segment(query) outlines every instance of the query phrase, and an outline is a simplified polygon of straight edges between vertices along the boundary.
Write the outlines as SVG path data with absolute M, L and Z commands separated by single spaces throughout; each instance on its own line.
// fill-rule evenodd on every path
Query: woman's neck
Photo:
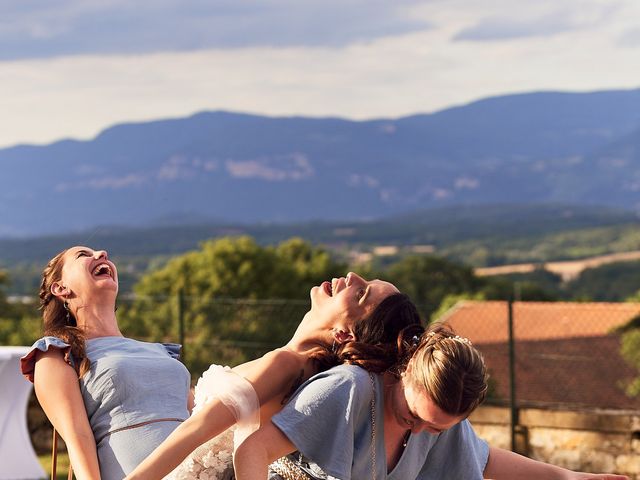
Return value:
M 290 349 L 299 353 L 303 353 L 313 349 L 322 348 L 330 348 L 333 341 L 333 336 L 331 331 L 324 331 L 320 330 L 312 331 L 299 331 L 297 330 L 293 337 L 289 340 L 285 346 Z
M 86 305 L 79 307 L 76 311 L 77 325 L 83 329 L 87 338 L 92 338 L 108 336 L 122 336 L 117 323 L 117 319 L 115 313 L 115 306 L 111 305 Z
M 406 426 L 399 423 L 396 414 L 398 407 L 398 397 L 401 386 L 400 380 L 388 373 L 383 374 L 383 396 L 384 408 L 383 412 L 385 448 L 388 471 L 393 470 L 403 453 L 409 439 L 410 431 Z
M 327 348 L 331 346 L 335 338 L 332 331 L 331 326 L 319 324 L 319 322 L 313 320 L 307 313 L 297 328 L 292 337 L 286 345 L 286 347 L 299 353 L 320 347 Z
M 399 398 L 402 393 L 402 381 L 388 372 L 383 374 L 383 395 L 384 409 L 383 413 L 385 420 L 385 432 L 395 432 L 394 436 L 403 436 L 406 433 L 407 427 L 399 423 L 396 415 L 399 408 Z M 402 435 L 397 433 L 402 431 Z

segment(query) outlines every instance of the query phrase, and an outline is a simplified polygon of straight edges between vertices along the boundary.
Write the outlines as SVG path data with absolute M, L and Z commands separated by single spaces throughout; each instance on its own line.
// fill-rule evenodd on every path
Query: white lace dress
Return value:
M 193 479 L 204 480 L 229 480 L 234 478 L 232 459 L 234 450 L 241 444 L 243 440 L 258 428 L 260 423 L 259 412 L 259 400 L 250 382 L 235 373 L 228 367 L 223 367 L 219 365 L 212 365 L 199 379 L 195 388 L 195 404 L 192 415 L 197 415 L 204 405 L 215 398 L 220 399 L 234 415 L 236 419 L 235 425 L 199 447 L 165 478 L 173 480 Z

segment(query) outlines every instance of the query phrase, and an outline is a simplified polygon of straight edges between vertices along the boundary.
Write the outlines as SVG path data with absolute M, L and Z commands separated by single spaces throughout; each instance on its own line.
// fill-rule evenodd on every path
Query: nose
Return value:
M 100 250 L 94 252 L 94 258 L 97 259 L 103 259 L 108 260 L 108 254 L 106 250 Z
M 366 285 L 367 281 L 354 272 L 350 272 L 347 274 L 348 284 L 350 285 L 357 284 L 362 285 Z
M 347 277 L 349 277 L 349 281 L 352 282 L 356 281 L 357 282 L 363 283 L 367 283 L 367 281 L 355 272 L 349 272 L 348 274 L 347 272 Z

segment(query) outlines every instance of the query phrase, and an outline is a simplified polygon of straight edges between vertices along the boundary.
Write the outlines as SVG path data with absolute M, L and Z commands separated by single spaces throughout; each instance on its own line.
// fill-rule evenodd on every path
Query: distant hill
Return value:
M 187 118 L 112 126 L 90 141 L 65 140 L 46 146 L 18 146 L 0 150 L 0 237 L 38 235 L 87 230 L 100 225 L 147 227 L 198 222 L 236 225 L 370 219 L 444 206 L 516 203 L 544 203 L 615 206 L 628 210 L 637 210 L 640 198 L 640 90 L 585 93 L 533 93 L 492 98 L 426 115 L 355 122 L 336 118 L 275 118 L 224 112 L 204 112 Z
M 107 249 L 121 257 L 146 257 L 175 255 L 198 247 L 199 243 L 207 239 L 231 235 L 250 235 L 263 244 L 274 244 L 294 236 L 300 236 L 316 244 L 323 244 L 331 248 L 359 248 L 366 249 L 379 245 L 432 245 L 436 251 L 465 260 L 469 259 L 456 253 L 456 248 L 469 244 L 494 246 L 496 250 L 512 245 L 520 246 L 520 250 L 526 254 L 535 242 L 574 236 L 573 243 L 579 243 L 586 232 L 605 231 L 616 237 L 622 229 L 637 230 L 640 225 L 637 215 L 633 212 L 607 207 L 589 207 L 558 205 L 481 205 L 477 206 L 454 206 L 418 211 L 408 214 L 390 216 L 375 220 L 333 222 L 325 221 L 282 224 L 257 224 L 253 225 L 210 223 L 140 227 L 102 226 L 79 232 L 17 239 L 0 239 L 0 267 L 27 262 L 44 262 L 62 249 L 72 245 L 81 244 Z M 620 251 L 625 244 L 617 245 L 600 241 L 595 247 L 599 252 Z M 547 252 L 546 259 L 553 258 L 553 253 Z M 593 254 L 585 251 L 584 257 Z M 557 255 L 563 254 L 558 248 Z
M 102 226 L 79 232 L 17 239 L 0 239 L 0 269 L 8 269 L 11 283 L 6 290 L 12 294 L 30 294 L 37 291 L 40 273 L 47 260 L 64 248 L 78 244 L 107 249 L 120 267 L 121 290 L 127 293 L 142 273 L 174 256 L 196 248 L 202 241 L 227 235 L 250 235 L 263 244 L 274 244 L 295 236 L 300 236 L 315 244 L 322 244 L 349 263 L 356 261 L 356 257 L 377 251 L 376 247 L 392 245 L 396 247 L 379 256 L 371 257 L 375 264 L 382 267 L 412 252 L 428 252 L 477 267 L 529 262 L 539 263 L 550 261 L 577 259 L 612 253 L 640 250 L 640 223 L 636 213 L 609 207 L 592 207 L 557 205 L 480 205 L 476 206 L 451 206 L 386 217 L 377 220 L 332 222 L 326 221 L 279 224 L 260 224 L 250 225 L 215 223 L 205 223 L 143 227 Z

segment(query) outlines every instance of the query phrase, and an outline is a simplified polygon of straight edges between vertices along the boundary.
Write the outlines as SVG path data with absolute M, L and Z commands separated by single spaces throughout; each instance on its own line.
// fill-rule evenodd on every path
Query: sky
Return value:
M 44 144 L 65 138 L 90 139 L 109 126 L 119 123 L 181 117 L 205 110 L 224 110 L 271 115 L 336 116 L 353 119 L 390 118 L 435 111 L 490 96 L 533 91 L 586 91 L 640 88 L 640 1 L 634 0 L 297 0 L 0 0 L 0 148 L 23 143 Z

